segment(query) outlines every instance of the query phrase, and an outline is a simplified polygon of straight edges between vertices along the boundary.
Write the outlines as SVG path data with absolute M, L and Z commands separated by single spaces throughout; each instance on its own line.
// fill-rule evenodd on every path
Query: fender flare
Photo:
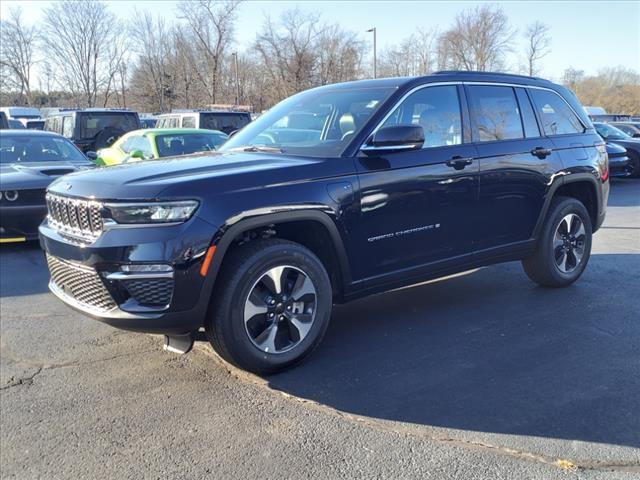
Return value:
M 295 221 L 314 221 L 322 225 L 328 234 L 333 246 L 340 271 L 340 277 L 343 287 L 347 287 L 351 283 L 350 269 L 348 259 L 342 238 L 335 223 L 327 212 L 314 208 L 293 208 L 291 210 L 260 214 L 256 216 L 246 216 L 238 220 L 228 220 L 213 239 L 211 245 L 215 245 L 216 249 L 206 279 L 207 294 L 210 295 L 227 251 L 235 239 L 243 232 L 257 228 Z
M 542 208 L 533 232 L 532 238 L 537 239 L 546 218 L 551 202 L 554 197 L 557 190 L 562 186 L 573 183 L 582 182 L 589 182 L 593 187 L 596 195 L 597 203 L 597 208 L 596 217 L 601 210 L 602 206 L 601 190 L 598 185 L 599 179 L 597 178 L 591 173 L 581 172 L 583 173 L 578 173 L 568 174 L 553 182 L 549 188 Z M 595 223 L 592 227 L 596 228 Z

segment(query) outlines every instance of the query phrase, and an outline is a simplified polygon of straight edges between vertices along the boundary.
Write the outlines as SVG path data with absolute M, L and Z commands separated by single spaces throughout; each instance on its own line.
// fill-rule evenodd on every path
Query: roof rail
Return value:
M 509 77 L 530 79 L 539 80 L 543 80 L 543 78 L 524 75 L 515 74 L 498 72 L 478 71 L 456 70 L 443 70 L 432 73 L 435 75 L 445 75 L 460 74 L 475 75 L 498 76 L 504 76 Z

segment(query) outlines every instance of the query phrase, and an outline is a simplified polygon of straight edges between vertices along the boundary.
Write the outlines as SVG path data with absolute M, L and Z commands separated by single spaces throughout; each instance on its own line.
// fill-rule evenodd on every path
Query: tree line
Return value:
M 311 87 L 372 76 L 371 44 L 362 34 L 325 20 L 317 13 L 306 13 L 296 8 L 288 10 L 276 19 L 266 15 L 252 43 L 239 54 L 234 37 L 241 0 L 186 0 L 175 3 L 175 21 L 170 22 L 147 11 L 136 12 L 134 25 L 119 18 L 100 0 L 63 0 L 46 7 L 40 24 L 27 24 L 19 8 L 12 9 L 0 26 L 0 103 L 46 106 L 93 107 L 126 107 L 149 112 L 162 112 L 177 108 L 202 108 L 224 105 L 242 105 L 260 112 L 294 93 Z M 378 76 L 404 76 L 425 75 L 437 70 L 466 70 L 509 71 L 531 75 L 539 73 L 552 44 L 548 25 L 536 20 L 519 33 L 513 28 L 500 6 L 482 5 L 461 11 L 446 29 L 419 29 L 377 54 Z M 604 106 L 608 111 L 640 113 L 640 78 L 637 72 L 620 67 L 605 69 L 592 77 L 570 67 L 561 80 L 576 92 L 584 104 Z M 524 50 L 516 53 L 513 46 L 519 35 L 524 41 Z M 518 65 L 509 65 L 507 58 L 513 54 L 520 60 Z M 39 73 L 35 82 L 34 73 L 36 66 Z

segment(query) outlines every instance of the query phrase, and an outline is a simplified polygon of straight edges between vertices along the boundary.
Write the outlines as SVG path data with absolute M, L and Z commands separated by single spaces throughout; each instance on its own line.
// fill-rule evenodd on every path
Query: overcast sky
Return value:
M 491 2 L 502 6 L 513 27 L 523 31 L 527 24 L 539 19 L 551 27 L 552 53 L 542 61 L 543 75 L 553 80 L 559 80 L 564 70 L 570 66 L 592 74 L 602 67 L 622 65 L 640 71 L 640 0 L 626 1 L 582 1 L 569 2 L 535 1 Z M 284 10 L 298 6 L 301 10 L 321 13 L 323 21 L 340 23 L 344 27 L 361 33 L 363 39 L 371 41 L 371 35 L 364 32 L 371 27 L 377 27 L 379 49 L 399 42 L 418 27 L 446 29 L 459 11 L 483 3 L 458 1 L 444 2 L 406 1 L 261 1 L 248 0 L 240 7 L 236 29 L 237 50 L 241 51 L 251 44 L 266 14 L 276 17 Z M 165 0 L 111 0 L 106 2 L 121 18 L 135 19 L 135 10 L 149 10 L 174 22 L 176 17 L 175 1 Z M 37 21 L 50 1 L 1 0 L 0 14 L 4 18 L 11 6 L 21 6 L 28 21 Z M 521 60 L 514 55 L 508 58 L 511 69 L 515 69 Z M 523 38 L 518 34 L 514 48 L 523 51 Z

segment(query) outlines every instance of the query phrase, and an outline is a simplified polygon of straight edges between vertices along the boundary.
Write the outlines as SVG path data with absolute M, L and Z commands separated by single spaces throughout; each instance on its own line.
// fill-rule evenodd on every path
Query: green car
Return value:
M 228 139 L 228 135 L 220 131 L 201 129 L 172 128 L 164 129 L 142 129 L 129 132 L 117 140 L 111 147 L 102 149 L 97 152 L 96 164 L 101 165 L 114 165 L 137 161 L 184 155 L 215 150 Z

